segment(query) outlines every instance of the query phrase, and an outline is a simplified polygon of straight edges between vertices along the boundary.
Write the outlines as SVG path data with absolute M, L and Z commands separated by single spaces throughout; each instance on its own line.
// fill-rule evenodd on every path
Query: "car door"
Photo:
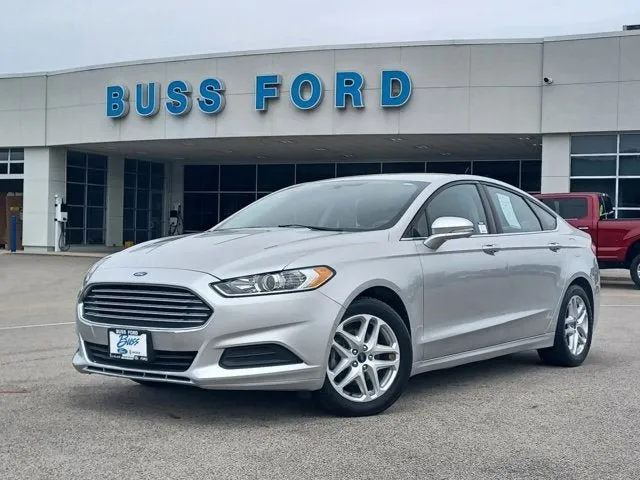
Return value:
M 500 243 L 503 255 L 507 262 L 509 279 L 507 316 L 505 318 L 503 341 L 514 341 L 543 334 L 549 326 L 562 295 L 564 258 L 570 246 L 570 236 L 563 236 L 556 232 L 557 225 L 554 217 L 549 219 L 550 214 L 520 193 L 505 187 L 484 183 L 484 187 L 491 204 L 498 233 L 494 235 L 495 241 Z
M 508 303 L 507 293 L 509 289 L 507 263 L 499 245 L 488 237 L 493 229 L 483 203 L 477 183 L 459 182 L 447 186 L 436 192 L 428 199 L 408 231 L 408 235 L 416 241 L 424 278 L 423 356 L 425 360 L 452 355 L 489 346 L 494 343 L 494 330 Z M 423 244 L 425 238 L 429 236 L 430 226 L 438 217 L 450 216 L 466 218 L 474 224 L 475 230 L 471 237 L 449 240 L 434 251 Z

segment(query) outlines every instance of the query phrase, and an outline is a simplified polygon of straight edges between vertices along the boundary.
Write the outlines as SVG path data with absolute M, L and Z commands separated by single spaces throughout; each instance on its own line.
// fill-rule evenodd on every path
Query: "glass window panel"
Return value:
M 425 162 L 386 162 L 382 164 L 382 173 L 421 173 L 425 172 Z
M 616 176 L 616 156 L 596 156 L 594 157 L 571 157 L 571 176 Z
M 125 172 L 128 173 L 136 173 L 137 169 L 137 162 L 136 160 L 127 158 L 126 160 L 125 158 Z
M 135 211 L 131 209 L 125 209 L 124 212 L 123 228 L 126 230 L 130 230 L 134 229 Z
M 540 200 L 564 219 L 581 219 L 588 216 L 588 203 L 586 198 L 545 198 Z
M 66 242 L 69 245 L 75 245 L 82 244 L 84 240 L 83 237 L 83 229 L 74 229 L 68 228 L 65 230 Z
M 632 134 L 621 134 L 620 139 L 620 153 L 640 153 L 640 133 L 636 133 Z
M 144 242 L 148 240 L 148 231 L 146 230 L 137 230 L 136 233 L 136 238 L 135 242 L 139 244 Z
M 151 171 L 151 166 L 150 162 L 146 161 L 138 160 L 138 165 L 137 170 L 138 174 L 142 174 L 148 176 L 150 175 Z
M 106 170 L 107 166 L 107 157 L 102 155 L 88 154 L 87 159 L 87 164 L 88 168 Z
M 640 219 L 640 209 L 634 210 L 626 210 L 618 209 L 617 214 L 617 218 L 624 219 Z
M 263 198 L 264 197 L 268 195 L 273 192 L 258 192 L 257 195 L 257 199 Z
M 127 241 L 135 242 L 135 232 L 132 230 L 124 230 L 123 233 L 123 242 L 129 242 Z
M 0 163 L 0 174 L 7 174 L 8 172 L 8 164 L 6 163 Z
M 640 207 L 640 179 L 625 179 L 621 178 L 619 181 L 619 188 L 618 207 Z
M 151 165 L 151 175 L 163 177 L 164 175 L 164 163 L 152 162 Z
M 298 164 L 296 167 L 296 183 L 303 183 L 326 179 L 335 177 L 335 169 L 336 167 L 334 163 L 327 163 L 323 164 Z
M 184 191 L 210 191 L 208 192 L 218 191 L 219 177 L 219 165 L 184 165 Z
M 571 138 L 571 154 L 597 154 L 602 153 L 607 154 L 613 154 L 617 153 L 617 135 L 573 135 Z
M 487 233 L 486 227 L 487 223 L 485 212 L 479 192 L 475 185 L 467 184 L 462 184 L 449 187 L 443 190 L 430 200 L 426 209 L 428 225 L 431 225 L 437 218 L 449 216 L 465 218 L 474 224 L 475 234 Z
M 150 186 L 150 176 L 147 174 L 138 174 L 137 177 L 136 185 L 138 189 L 141 189 L 148 190 Z
M 92 206 L 98 206 L 103 207 L 105 204 L 105 186 L 99 186 L 87 185 L 87 205 Z
M 7 149 L 0 149 L 0 161 L 8 161 L 9 155 L 9 150 Z
M 73 167 L 67 167 L 67 182 L 84 183 L 86 182 L 86 170 L 81 168 Z
M 530 207 L 532 208 L 540 220 L 542 224 L 543 230 L 553 230 L 557 227 L 557 222 L 556 217 L 551 214 L 547 211 L 538 205 L 532 202 L 529 202 Z
M 67 186 L 67 196 L 66 203 L 69 205 L 76 205 L 81 206 L 85 205 L 85 185 L 81 184 L 76 184 L 69 183 Z
M 619 176 L 640 176 L 640 155 L 638 156 L 619 156 Z
M 253 202 L 256 198 L 256 194 L 242 193 L 230 194 L 226 193 L 220 195 L 220 220 L 223 220 L 239 210 Z
M 15 161 L 24 161 L 24 150 L 22 149 L 11 149 L 10 152 L 10 158 L 12 162 Z
M 9 173 L 12 174 L 24 174 L 24 163 L 10 163 L 9 166 L 10 166 Z
M 67 228 L 84 228 L 84 207 L 80 206 L 67 206 L 68 213 L 68 217 Z
M 130 208 L 135 208 L 135 189 L 127 188 L 125 188 L 124 193 L 124 207 L 125 209 Z
M 509 184 L 514 186 L 519 187 L 520 169 L 520 161 L 475 161 L 473 164 L 473 174 L 495 179 Z
M 503 189 L 491 186 L 487 186 L 487 190 L 494 206 L 497 216 L 496 220 L 504 233 L 533 232 L 542 230 L 542 225 L 527 202 L 520 196 Z
M 136 186 L 136 174 L 132 173 L 125 173 L 124 180 L 124 186 L 130 188 L 135 188 Z
M 536 193 L 541 191 L 541 161 L 537 160 L 531 161 L 521 161 L 521 183 L 520 188 L 527 192 Z
M 571 179 L 570 184 L 570 192 L 599 192 L 608 194 L 613 200 L 615 197 L 615 179 Z
M 471 162 L 427 162 L 426 167 L 426 173 L 434 173 L 467 174 L 471 174 Z
M 86 231 L 87 245 L 97 245 L 104 244 L 104 229 L 89 229 Z
M 151 178 L 151 182 L 150 187 L 153 189 L 162 190 L 164 187 L 164 179 L 162 176 L 152 175 Z
M 251 164 L 251 165 L 221 165 L 220 178 L 221 182 L 220 191 L 230 191 L 228 192 L 245 191 L 250 192 L 256 190 L 256 165 Z
M 89 169 L 87 172 L 87 183 L 91 184 L 100 185 L 106 185 L 106 170 L 101 170 Z
M 361 175 L 373 174 L 377 174 L 381 172 L 381 167 L 380 163 L 338 163 L 337 168 L 337 176 L 339 177 Z
M 80 152 L 68 151 L 67 154 L 67 166 L 73 166 L 86 168 L 86 154 Z
M 295 166 L 292 164 L 280 164 L 276 165 L 258 165 L 258 191 L 272 192 L 291 185 L 295 184 Z
M 104 228 L 104 209 L 96 207 L 88 207 L 87 210 L 87 228 L 100 228 L 100 229 Z
M 203 231 L 213 226 L 217 223 L 218 213 L 218 193 L 184 193 L 184 222 L 185 230 L 196 231 Z
M 136 213 L 136 229 L 140 230 L 141 229 L 148 229 L 149 227 L 148 215 L 148 211 L 144 210 L 137 210 Z
M 136 207 L 138 210 L 145 209 L 145 210 L 149 208 L 149 191 L 147 190 L 138 190 L 137 193 L 137 202 Z

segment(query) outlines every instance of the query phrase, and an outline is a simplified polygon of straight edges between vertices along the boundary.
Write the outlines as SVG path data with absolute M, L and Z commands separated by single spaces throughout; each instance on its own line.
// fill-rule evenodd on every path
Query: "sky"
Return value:
M 623 24 L 640 24 L 640 0 L 327 0 L 315 2 L 307 0 L 235 0 L 227 2 L 212 0 L 0 0 L 3 39 L 0 43 L 0 74 L 52 71 L 108 63 L 174 56 L 320 45 L 466 39 L 525 38 L 613 31 L 621 30 Z

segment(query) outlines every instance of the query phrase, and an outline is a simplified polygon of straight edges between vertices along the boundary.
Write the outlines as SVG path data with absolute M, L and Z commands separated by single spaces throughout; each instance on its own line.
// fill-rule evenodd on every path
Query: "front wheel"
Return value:
M 398 313 L 385 303 L 371 298 L 362 298 L 355 301 L 346 311 L 333 337 L 327 366 L 324 385 L 317 395 L 322 407 L 335 414 L 345 416 L 365 416 L 377 414 L 387 409 L 399 398 L 406 386 L 410 375 L 412 364 L 412 346 L 409 331 Z
M 593 332 L 593 315 L 591 303 L 584 289 L 577 285 L 571 285 L 566 293 L 561 306 L 556 329 L 554 345 L 548 348 L 538 350 L 539 356 L 545 363 L 558 366 L 573 367 L 581 365 L 587 357 L 591 344 Z
M 640 288 L 640 254 L 639 254 L 635 256 L 630 265 L 630 274 L 632 279 L 636 286 L 636 287 Z

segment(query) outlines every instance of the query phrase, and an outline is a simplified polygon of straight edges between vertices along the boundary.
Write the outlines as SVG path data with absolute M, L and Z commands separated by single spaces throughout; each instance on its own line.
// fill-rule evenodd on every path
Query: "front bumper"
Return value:
M 149 273 L 140 280 L 132 276 L 136 270 L 119 268 L 97 270 L 90 283 L 132 283 L 131 279 L 140 284 L 186 287 L 195 293 L 213 309 L 213 314 L 202 327 L 181 329 L 145 328 L 132 325 L 109 325 L 92 322 L 83 317 L 81 300 L 77 307 L 76 329 L 78 338 L 78 348 L 72 359 L 73 366 L 79 372 L 164 382 L 186 384 L 208 389 L 303 390 L 318 390 L 324 382 L 326 360 L 329 353 L 332 331 L 343 311 L 343 307 L 319 291 L 301 292 L 258 297 L 224 298 L 208 286 L 216 278 L 200 272 L 154 269 L 146 269 Z M 129 364 L 125 361 L 96 360 L 91 353 L 96 346 L 106 347 L 108 343 L 108 329 L 119 327 L 128 327 L 144 330 L 150 333 L 154 350 L 175 354 L 194 352 L 196 357 L 184 371 L 151 369 L 139 364 Z M 300 359 L 298 363 L 273 366 L 254 366 L 247 368 L 224 368 L 219 364 L 224 351 L 229 348 L 265 344 L 273 344 L 284 347 Z

